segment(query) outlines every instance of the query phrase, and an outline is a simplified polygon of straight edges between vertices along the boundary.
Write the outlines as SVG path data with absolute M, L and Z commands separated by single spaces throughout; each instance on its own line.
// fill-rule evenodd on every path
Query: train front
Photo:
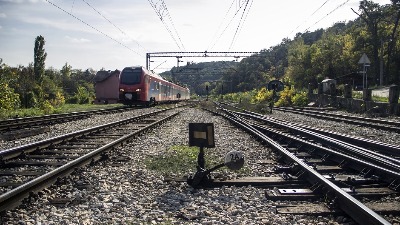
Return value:
M 146 96 L 145 96 L 145 88 L 143 80 L 144 75 L 142 67 L 127 67 L 122 70 L 120 75 L 119 94 L 119 99 L 123 104 L 127 105 L 144 104 Z

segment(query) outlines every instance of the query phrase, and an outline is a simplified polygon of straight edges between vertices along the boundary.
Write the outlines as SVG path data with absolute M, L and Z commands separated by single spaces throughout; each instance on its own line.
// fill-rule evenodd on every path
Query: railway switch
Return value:
M 225 166 L 232 170 L 238 170 L 242 168 L 244 164 L 244 157 L 242 152 L 236 151 L 232 151 L 228 152 L 225 156 L 224 162 L 209 169 L 205 169 L 204 147 L 211 148 L 215 148 L 214 135 L 214 127 L 212 123 L 189 123 L 189 146 L 196 146 L 200 148 L 197 161 L 197 171 L 193 176 L 189 176 L 187 180 L 188 184 L 195 188 L 202 187 L 212 186 L 213 180 L 210 175 L 213 171 Z

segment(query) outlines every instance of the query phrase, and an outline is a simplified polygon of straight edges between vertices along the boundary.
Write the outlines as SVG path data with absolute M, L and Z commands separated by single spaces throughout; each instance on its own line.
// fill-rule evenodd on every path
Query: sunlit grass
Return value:
M 388 102 L 389 100 L 389 98 L 387 97 L 383 97 L 372 95 L 372 101 L 377 102 Z M 353 95 L 353 99 L 363 99 L 363 93 L 361 92 L 353 92 L 352 97 Z M 399 101 L 400 103 L 400 98 Z
M 158 171 L 165 175 L 174 174 L 186 174 L 190 171 L 196 171 L 197 159 L 199 149 L 198 147 L 180 146 L 173 146 L 168 149 L 162 154 L 148 157 L 145 161 L 146 168 L 153 170 Z
M 144 162 L 147 168 L 151 170 L 157 171 L 166 176 L 175 175 L 187 175 L 195 172 L 197 168 L 197 159 L 199 151 L 199 147 L 192 147 L 186 146 L 180 145 L 182 146 L 173 146 L 168 149 L 162 154 L 148 157 Z M 205 166 L 207 170 L 219 164 L 223 163 L 224 159 L 217 156 L 211 152 L 209 152 L 209 149 L 205 149 Z M 246 167 L 234 172 L 241 175 L 250 174 L 250 169 Z M 217 171 L 232 172 L 226 167 L 222 167 Z

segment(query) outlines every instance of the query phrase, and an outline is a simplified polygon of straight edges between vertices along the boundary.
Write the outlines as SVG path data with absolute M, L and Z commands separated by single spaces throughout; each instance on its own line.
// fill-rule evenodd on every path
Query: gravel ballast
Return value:
M 265 198 L 263 189 L 251 187 L 225 187 L 217 189 L 193 189 L 185 183 L 177 182 L 164 182 L 164 176 L 159 172 L 148 169 L 144 162 L 148 157 L 162 155 L 173 146 L 188 146 L 188 123 L 195 122 L 214 123 L 216 148 L 212 149 L 206 149 L 206 153 L 222 160 L 225 154 L 232 150 L 239 150 L 245 152 L 247 176 L 264 176 L 270 168 L 262 167 L 256 162 L 270 157 L 274 154 L 251 137 L 231 125 L 225 120 L 199 109 L 189 108 L 170 121 L 148 133 L 139 137 L 110 153 L 110 159 L 85 168 L 67 178 L 64 184 L 51 186 L 40 193 L 40 197 L 2 215 L 1 224 L 8 224 L 288 224 L 316 224 L 320 225 L 347 224 L 354 224 L 351 220 L 345 217 L 318 217 L 299 215 L 284 215 L 276 214 L 276 207 L 287 202 L 274 202 Z M 135 111 L 118 114 L 95 116 L 86 120 L 51 126 L 57 135 L 117 120 L 135 114 Z M 66 204 L 58 205 L 51 204 L 51 200 L 56 198 L 69 199 Z M 240 176 L 236 173 L 228 171 L 220 172 L 229 178 Z M 194 165 L 193 170 L 184 173 L 170 174 L 179 177 L 194 172 Z M 33 141 L 28 138 L 21 141 L 26 142 Z M 9 144 L 1 143 L 3 148 Z M 32 137 L 42 139 L 46 137 Z M 278 112 L 273 114 L 278 117 Z M 297 119 L 300 115 L 294 115 Z

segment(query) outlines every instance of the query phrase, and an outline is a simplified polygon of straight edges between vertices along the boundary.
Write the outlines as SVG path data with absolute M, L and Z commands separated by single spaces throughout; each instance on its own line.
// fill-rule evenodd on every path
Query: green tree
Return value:
M 0 59 L 0 110 L 14 110 L 20 107 L 20 101 L 19 96 L 10 85 L 10 84 L 14 84 L 15 85 L 17 77 L 17 71 L 11 68 L 7 65 L 3 63 L 2 59 Z
M 360 10 L 362 10 L 362 14 L 358 14 L 362 20 L 366 23 L 368 31 L 370 32 L 370 38 L 367 43 L 372 46 L 372 50 L 373 62 L 371 66 L 375 76 L 372 83 L 376 83 L 379 79 L 380 74 L 379 61 L 380 63 L 379 56 L 379 52 L 380 44 L 381 40 L 378 32 L 379 30 L 379 25 L 383 18 L 382 7 L 378 4 L 371 1 L 360 1 Z
M 47 55 L 44 48 L 45 42 L 44 37 L 40 35 L 41 36 L 37 36 L 35 40 L 34 55 L 34 72 L 36 81 L 40 83 L 42 80 L 44 76 L 45 72 L 45 62 Z

